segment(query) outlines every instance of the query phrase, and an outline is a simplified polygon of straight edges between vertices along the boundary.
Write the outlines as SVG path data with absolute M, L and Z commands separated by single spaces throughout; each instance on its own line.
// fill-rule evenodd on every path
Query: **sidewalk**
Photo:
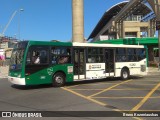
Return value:
M 8 72 L 9 66 L 0 66 L 0 78 L 7 78 L 8 74 Z
M 147 75 L 158 75 L 159 74 L 160 76 L 160 69 L 159 71 L 157 67 L 150 67 L 149 66 Z
M 0 66 L 0 78 L 7 78 L 8 74 L 8 72 L 9 66 Z M 160 76 L 160 70 L 158 70 L 158 68 L 149 67 L 148 70 L 147 76 L 148 75 L 158 75 L 159 74 Z

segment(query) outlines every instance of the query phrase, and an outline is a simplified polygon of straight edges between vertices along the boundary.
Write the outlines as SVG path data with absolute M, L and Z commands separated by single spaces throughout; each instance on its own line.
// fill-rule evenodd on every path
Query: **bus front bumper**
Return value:
M 25 78 L 21 78 L 8 76 L 8 81 L 14 84 L 19 85 L 26 85 L 25 80 Z

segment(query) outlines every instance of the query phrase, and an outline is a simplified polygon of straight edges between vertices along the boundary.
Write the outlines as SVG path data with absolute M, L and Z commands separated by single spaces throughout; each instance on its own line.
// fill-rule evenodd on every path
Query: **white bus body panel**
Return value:
M 127 67 L 129 69 L 130 75 L 147 75 L 147 70 L 148 70 L 146 66 L 147 66 L 146 63 L 146 59 L 136 62 L 116 62 L 115 65 L 115 71 L 110 73 L 106 73 L 105 70 L 105 63 L 86 63 L 86 78 L 85 75 L 74 75 L 74 81 L 88 80 L 93 79 L 98 79 L 110 77 L 121 77 L 121 72 L 124 67 Z
M 19 85 L 26 85 L 25 80 L 25 78 L 21 78 L 8 76 L 8 81 L 9 81 L 14 84 Z
M 85 47 L 100 47 L 113 48 L 144 48 L 144 46 L 142 45 L 137 45 L 139 46 L 135 45 L 125 45 L 121 44 L 123 45 L 119 44 L 118 45 L 116 44 L 103 44 L 89 43 L 83 43 L 74 42 L 72 43 L 74 47 L 75 46 L 79 47 L 77 46 L 82 47 L 80 46 Z
M 87 63 L 86 66 L 86 79 L 92 79 L 105 78 L 106 77 L 105 72 L 105 63 Z
M 129 68 L 130 74 L 131 75 L 146 75 L 147 74 L 147 70 L 146 65 L 147 67 L 146 63 L 146 59 L 136 62 L 116 62 L 115 65 L 115 77 L 120 77 L 121 76 L 121 72 L 122 68 L 126 67 Z M 144 69 L 144 71 L 142 71 L 142 67 L 146 67 Z

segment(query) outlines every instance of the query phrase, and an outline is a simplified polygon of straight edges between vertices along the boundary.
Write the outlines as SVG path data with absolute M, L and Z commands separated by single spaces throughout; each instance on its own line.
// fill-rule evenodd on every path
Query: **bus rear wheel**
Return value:
M 65 75 L 63 73 L 59 72 L 57 73 L 55 73 L 53 77 L 53 86 L 56 87 L 60 87 L 64 86 L 65 82 Z
M 121 79 L 124 80 L 128 79 L 130 75 L 129 72 L 129 70 L 125 68 L 123 68 L 121 72 Z

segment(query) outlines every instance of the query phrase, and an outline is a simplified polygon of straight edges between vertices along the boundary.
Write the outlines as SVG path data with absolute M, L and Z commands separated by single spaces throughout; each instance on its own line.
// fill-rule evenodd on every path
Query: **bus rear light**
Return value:
M 146 66 L 145 65 L 141 65 L 141 72 L 145 72 L 146 70 Z

